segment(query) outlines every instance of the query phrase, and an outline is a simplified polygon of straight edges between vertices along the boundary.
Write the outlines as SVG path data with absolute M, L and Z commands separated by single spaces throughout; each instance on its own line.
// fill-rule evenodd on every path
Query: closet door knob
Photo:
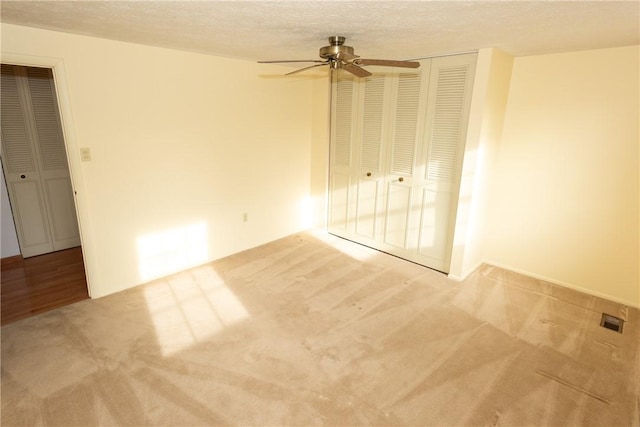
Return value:
M 404 180 L 403 176 L 402 178 L 401 176 L 398 180 L 400 181 L 398 182 L 403 182 Z
M 371 172 L 369 172 L 365 175 L 368 177 L 370 177 L 372 175 Z
M 26 179 L 26 175 L 25 174 L 21 174 L 20 177 L 20 179 Z

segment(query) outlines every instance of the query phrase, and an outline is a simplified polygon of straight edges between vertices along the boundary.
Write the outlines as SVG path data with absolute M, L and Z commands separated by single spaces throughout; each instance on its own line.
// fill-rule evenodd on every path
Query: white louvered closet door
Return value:
M 51 70 L 47 69 L 2 65 L 2 162 L 10 197 L 17 232 L 23 258 L 81 245 L 80 241 L 70 178 L 55 91 Z
M 383 224 L 380 213 L 383 208 L 383 201 L 385 177 L 384 152 L 384 141 L 387 130 L 387 120 L 391 86 L 389 77 L 382 73 L 377 73 L 372 76 L 362 79 L 358 83 L 358 112 L 354 122 L 356 123 L 353 178 L 352 196 L 354 201 L 354 219 L 352 232 L 361 243 L 375 246 L 380 241 Z
M 391 104 L 392 74 L 388 69 L 383 69 L 369 77 L 360 79 L 353 77 L 350 73 L 340 70 L 336 71 L 333 88 L 331 164 L 330 169 L 330 187 L 329 232 L 375 247 L 379 246 L 382 238 L 384 216 L 380 214 L 384 208 L 384 196 L 386 176 L 385 152 L 386 148 L 385 141 L 388 130 L 388 118 Z
M 339 70 L 333 84 L 332 131 L 329 200 L 329 232 L 444 272 L 449 270 L 462 160 L 464 149 L 476 55 L 472 54 L 424 60 L 418 70 L 370 67 L 373 76 L 361 79 L 353 78 L 349 73 Z
M 410 224 L 413 250 L 411 260 L 444 272 L 449 272 L 461 171 L 467 130 L 472 88 L 475 72 L 476 54 L 437 58 L 432 60 L 428 94 L 424 138 L 416 165 L 416 177 L 413 183 L 414 200 Z
M 390 253 L 406 258 L 411 258 L 413 240 L 411 227 L 412 209 L 415 199 L 413 188 L 418 168 L 416 164 L 422 142 L 426 101 L 424 94 L 429 83 L 430 61 L 425 59 L 418 70 L 403 70 L 394 75 L 392 100 L 389 131 L 387 137 L 385 171 L 386 169 L 384 208 L 382 212 L 384 228 L 381 248 Z
M 334 75 L 335 79 L 332 83 L 331 132 L 329 198 L 328 227 L 331 232 L 344 237 L 350 237 L 349 232 L 354 210 L 352 206 L 351 190 L 353 158 L 352 142 L 355 138 L 354 134 L 353 115 L 356 109 L 354 105 L 357 101 L 355 79 L 342 73 Z

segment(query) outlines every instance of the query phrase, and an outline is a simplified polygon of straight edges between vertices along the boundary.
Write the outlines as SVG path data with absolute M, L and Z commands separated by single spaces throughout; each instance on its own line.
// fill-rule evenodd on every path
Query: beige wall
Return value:
M 312 122 L 312 84 L 309 79 L 282 78 L 283 68 L 209 56 L 10 25 L 2 25 L 2 59 L 26 57 L 25 62 L 57 63 L 56 79 L 61 81 L 61 99 L 72 174 L 78 195 L 79 212 L 92 296 L 98 297 L 133 286 L 162 275 L 246 249 L 301 230 L 305 225 L 305 202 L 310 197 Z M 92 162 L 80 162 L 78 151 L 81 146 L 91 148 Z M 246 211 L 249 221 L 242 221 Z
M 497 49 L 481 49 L 478 53 L 475 76 L 462 172 L 453 247 L 449 277 L 460 281 L 473 272 L 485 259 L 485 238 L 488 219 L 491 180 L 502 132 L 513 61 L 511 56 Z
M 78 207 L 93 297 L 102 296 L 194 264 L 218 258 L 312 226 L 324 226 L 328 145 L 328 93 L 326 77 L 282 78 L 279 67 L 9 25 L 2 25 L 2 58 L 25 58 L 56 66 L 74 184 L 78 193 Z M 638 261 L 639 199 L 638 152 L 638 47 L 512 58 L 494 49 L 482 49 L 479 57 L 452 262 L 452 276 L 463 277 L 483 260 L 595 294 L 640 306 Z M 78 148 L 89 147 L 94 160 L 80 163 Z
M 639 47 L 618 48 L 515 58 L 503 134 L 495 173 L 486 251 L 489 262 L 632 305 L 640 306 L 639 277 L 639 122 Z

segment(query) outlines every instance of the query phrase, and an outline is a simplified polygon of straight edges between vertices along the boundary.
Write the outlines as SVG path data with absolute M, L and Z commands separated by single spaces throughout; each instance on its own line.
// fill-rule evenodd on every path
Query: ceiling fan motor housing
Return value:
M 354 51 L 353 47 L 349 46 L 343 45 L 345 38 L 341 36 L 334 36 L 329 38 L 330 45 L 321 48 L 319 52 L 319 57 L 326 59 L 335 59 L 338 54 L 342 53 L 350 55 L 354 55 Z

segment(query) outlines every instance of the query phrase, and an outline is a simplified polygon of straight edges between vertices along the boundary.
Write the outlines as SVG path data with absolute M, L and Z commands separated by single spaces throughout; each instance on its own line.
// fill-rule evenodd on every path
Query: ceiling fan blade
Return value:
M 316 64 L 306 67 L 284 74 L 286 75 L 290 75 L 298 73 L 309 69 L 322 66 L 327 64 L 327 62 L 321 61 L 323 63 L 319 64 Z
M 259 63 L 296 63 L 300 62 L 313 63 L 313 62 L 318 63 L 326 63 L 326 61 L 316 60 L 268 60 L 266 61 L 256 61 Z
M 421 64 L 418 62 L 406 61 L 392 60 L 370 59 L 357 59 L 352 62 L 357 65 L 367 65 L 390 66 L 395 67 L 414 68 L 418 68 Z
M 358 66 L 351 63 L 344 63 L 341 68 L 353 74 L 358 77 L 367 77 L 372 75 L 371 73 L 364 69 Z

